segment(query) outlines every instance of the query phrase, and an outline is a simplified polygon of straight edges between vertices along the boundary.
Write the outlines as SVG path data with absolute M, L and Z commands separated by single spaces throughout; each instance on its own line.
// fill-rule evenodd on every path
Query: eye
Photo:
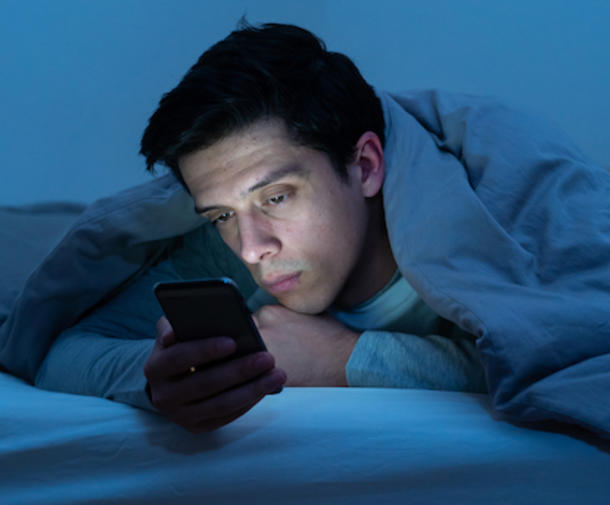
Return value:
M 218 224 L 226 223 L 230 218 L 234 216 L 234 211 L 226 211 L 211 219 L 212 224 L 215 226 Z
M 284 202 L 286 198 L 286 194 L 281 194 L 268 198 L 266 201 L 272 205 L 278 205 Z

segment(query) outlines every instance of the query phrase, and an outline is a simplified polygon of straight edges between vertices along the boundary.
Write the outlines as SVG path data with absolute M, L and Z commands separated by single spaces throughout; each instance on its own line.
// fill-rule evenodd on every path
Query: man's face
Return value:
M 222 139 L 210 146 L 180 158 L 180 171 L 199 211 L 216 226 L 222 238 L 248 268 L 257 284 L 276 297 L 281 304 L 295 311 L 314 314 L 324 311 L 332 302 L 341 297 L 342 288 L 362 263 L 369 211 L 360 183 L 360 175 L 356 165 L 348 165 L 348 181 L 341 180 L 326 154 L 297 144 L 289 138 L 284 123 L 276 119 L 258 122 L 243 130 Z

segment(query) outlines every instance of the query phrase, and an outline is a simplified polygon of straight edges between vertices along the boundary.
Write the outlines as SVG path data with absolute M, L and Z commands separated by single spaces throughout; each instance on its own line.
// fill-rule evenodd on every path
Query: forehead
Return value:
M 298 144 L 289 137 L 286 128 L 281 120 L 265 120 L 253 124 L 237 132 L 223 138 L 210 146 L 184 156 L 179 161 L 181 173 L 192 194 L 206 192 L 221 186 L 240 184 L 255 184 L 257 179 L 262 179 L 267 172 L 280 169 L 302 160 L 307 151 L 313 151 Z

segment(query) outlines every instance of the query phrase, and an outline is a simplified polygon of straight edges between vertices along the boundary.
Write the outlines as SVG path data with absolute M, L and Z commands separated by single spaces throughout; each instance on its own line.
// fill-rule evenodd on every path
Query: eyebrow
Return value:
M 295 175 L 304 178 L 308 175 L 309 171 L 300 165 L 292 164 L 280 168 L 269 173 L 260 181 L 248 188 L 246 192 L 243 195 L 250 193 L 269 185 L 289 175 Z M 199 207 L 195 204 L 194 209 L 197 214 L 202 214 L 221 207 L 216 205 L 213 206 Z

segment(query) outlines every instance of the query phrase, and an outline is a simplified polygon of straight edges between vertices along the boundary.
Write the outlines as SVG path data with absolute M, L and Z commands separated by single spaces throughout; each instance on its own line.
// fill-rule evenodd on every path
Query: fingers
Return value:
M 220 364 L 201 369 L 194 373 L 190 373 L 179 380 L 170 383 L 168 388 L 159 391 L 157 400 L 166 408 L 178 407 L 182 405 L 187 405 L 204 398 L 208 398 L 229 389 L 250 381 L 275 367 L 273 356 L 266 352 L 260 352 Z
M 276 391 L 286 381 L 286 375 L 282 370 L 275 368 L 256 379 L 195 404 L 190 405 L 175 411 L 174 420 L 179 424 L 194 432 L 209 431 L 228 424 L 248 411 L 266 395 Z
M 176 342 L 171 325 L 162 317 L 157 324 L 157 337 L 155 345 L 144 367 L 144 372 L 147 379 L 152 403 L 162 413 L 191 432 L 208 431 L 227 424 L 247 412 L 267 394 L 278 392 L 286 381 L 286 373 L 276 368 L 273 356 L 267 352 L 261 352 L 226 361 L 236 349 L 236 342 L 226 337 L 207 338 L 186 342 Z M 189 372 L 193 366 L 197 367 L 196 373 Z
M 235 351 L 236 347 L 235 341 L 227 337 L 215 337 L 184 342 L 159 349 L 155 349 L 147 361 L 144 370 L 145 375 L 150 382 L 160 379 L 169 379 L 189 372 L 191 367 L 205 366 L 227 357 Z

